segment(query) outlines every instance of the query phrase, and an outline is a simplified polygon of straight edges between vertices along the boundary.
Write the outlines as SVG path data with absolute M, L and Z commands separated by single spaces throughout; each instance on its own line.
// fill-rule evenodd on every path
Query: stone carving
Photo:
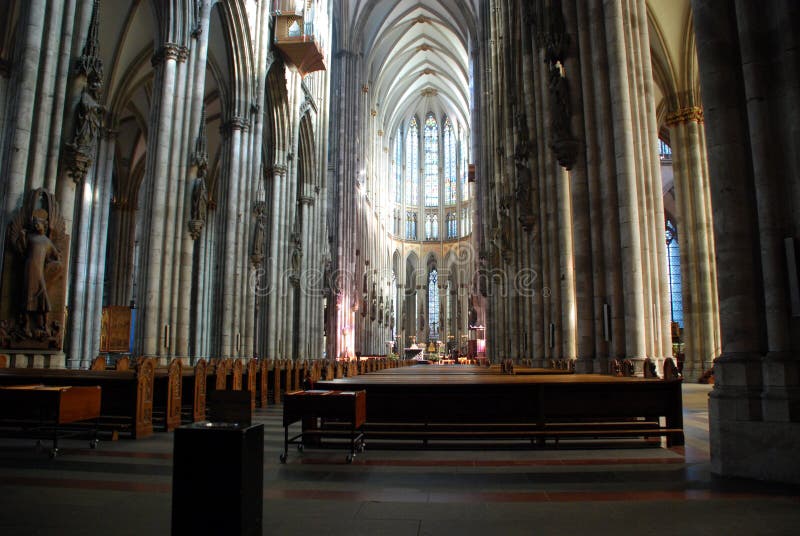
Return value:
M 75 114 L 75 133 L 71 142 L 65 144 L 65 162 L 67 171 L 77 183 L 85 177 L 93 162 L 98 134 L 103 125 L 103 119 L 107 108 L 99 103 L 102 92 L 103 65 L 99 55 L 99 30 L 98 21 L 99 1 L 95 0 L 87 40 L 77 64 L 78 73 L 86 77 L 86 83 L 81 92 L 81 96 Z
M 299 231 L 296 230 L 291 237 L 292 242 L 291 261 L 291 266 L 293 273 L 296 277 L 299 277 L 301 269 L 302 259 L 303 254 L 302 249 L 302 239 Z
M 474 304 L 474 299 L 471 295 L 469 298 L 468 325 L 471 328 L 477 326 L 478 320 L 478 314 Z
M 370 312 L 370 320 L 375 321 L 377 317 L 377 300 L 375 292 L 375 288 L 376 286 L 374 282 L 372 285 L 372 289 L 370 303 L 371 301 Z
M 508 234 L 510 231 L 510 225 L 499 222 L 492 232 L 492 236 L 489 245 L 489 260 L 491 267 L 495 268 L 500 267 L 502 262 L 511 262 L 512 258 L 512 250 L 508 241 Z M 504 215 L 502 220 L 506 220 L 508 216 Z
M 197 177 L 193 182 L 192 194 L 191 217 L 189 224 L 189 231 L 193 240 L 197 240 L 199 237 L 207 217 L 208 197 L 205 181 L 203 177 Z
M 528 142 L 528 130 L 526 118 L 523 113 L 516 114 L 517 129 L 519 140 L 515 149 L 514 157 L 516 172 L 516 179 L 515 196 L 520 208 L 520 215 L 518 218 L 524 230 L 528 232 L 534 229 L 536 221 L 536 215 L 532 192 L 532 177 L 529 165 L 530 146 Z
M 265 254 L 266 228 L 266 219 L 265 210 L 266 204 L 263 202 L 256 202 L 254 207 L 255 213 L 255 224 L 253 234 L 252 251 L 250 259 L 254 268 L 262 264 Z
M 1 314 L 3 325 L 0 341 L 6 348 L 60 349 L 63 335 L 65 292 L 65 271 L 61 261 L 61 254 L 68 249 L 68 237 L 65 232 L 65 224 L 53 195 L 42 188 L 29 192 L 20 208 L 12 216 L 8 230 L 8 240 L 11 247 L 4 268 L 3 280 L 11 283 L 3 287 Z
M 188 225 L 190 234 L 193 240 L 197 240 L 207 219 L 207 213 L 209 205 L 208 194 L 205 182 L 208 166 L 208 159 L 206 137 L 205 129 L 206 125 L 205 108 L 202 108 L 198 135 L 196 140 L 194 153 L 192 159 L 193 165 L 197 167 L 197 177 L 193 180 L 192 190 L 191 209 L 190 220 Z
M 560 165 L 569 170 L 574 166 L 578 155 L 578 142 L 571 130 L 571 120 L 570 89 L 564 65 L 570 43 L 570 39 L 563 16 L 561 1 L 553 0 L 549 5 L 539 2 L 530 12 L 537 46 L 544 49 L 544 60 L 548 67 L 548 87 L 550 94 L 550 114 L 551 140 L 550 145 Z

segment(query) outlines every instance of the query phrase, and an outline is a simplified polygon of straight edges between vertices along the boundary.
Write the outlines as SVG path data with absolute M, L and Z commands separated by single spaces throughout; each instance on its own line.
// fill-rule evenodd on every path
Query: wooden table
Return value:
M 58 454 L 59 425 L 100 418 L 101 390 L 100 386 L 86 387 L 30 385 L 16 386 L 0 387 L 0 420 L 21 423 L 25 421 L 37 423 L 38 427 L 53 426 L 53 446 L 50 452 L 52 458 Z M 97 444 L 97 428 L 95 420 L 94 435 L 89 447 L 95 448 Z
M 366 420 L 366 394 L 365 390 L 351 391 L 325 390 L 292 391 L 285 394 L 283 404 L 284 451 L 280 458 L 281 463 L 285 463 L 288 456 L 288 444 L 297 444 L 300 451 L 304 444 L 304 437 L 315 436 L 320 438 L 331 433 L 320 428 L 308 428 L 304 425 L 301 433 L 289 438 L 289 428 L 294 422 L 321 419 L 349 423 L 349 441 L 350 451 L 346 459 L 348 463 L 352 462 L 357 449 L 363 450 L 364 446 L 363 433 L 363 425 Z

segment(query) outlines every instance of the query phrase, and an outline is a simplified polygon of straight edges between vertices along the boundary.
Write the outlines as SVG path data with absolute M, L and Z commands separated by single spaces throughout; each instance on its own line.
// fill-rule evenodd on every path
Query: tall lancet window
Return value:
M 425 240 L 437 240 L 439 235 L 438 230 L 438 214 L 429 214 L 426 216 L 425 229 Z
M 429 274 L 428 289 L 428 303 L 430 340 L 434 340 L 438 339 L 439 331 L 439 305 L 438 286 L 438 273 L 436 268 L 432 268 Z
M 671 303 L 672 321 L 676 323 L 682 328 L 684 324 L 682 297 L 682 286 L 680 264 L 680 255 L 677 237 L 677 231 L 674 224 L 671 220 L 667 219 L 666 224 L 666 235 L 667 255 L 669 283 Z
M 393 159 L 394 166 L 395 180 L 393 181 L 394 189 L 394 193 L 393 198 L 396 203 L 402 203 L 403 171 L 402 148 L 402 129 L 398 127 L 397 135 L 394 141 L 394 161 Z
M 438 126 L 435 116 L 430 112 L 426 118 L 424 130 L 425 172 L 425 206 L 430 207 L 438 206 L 439 202 L 439 182 L 438 178 L 439 156 L 438 137 L 439 139 Z
M 460 148 L 461 156 L 461 200 L 465 201 L 469 199 L 468 170 L 468 148 L 464 132 L 462 130 Z
M 444 132 L 443 136 L 444 146 L 444 194 L 445 204 L 450 205 L 456 204 L 457 198 L 457 168 L 456 139 L 453 127 L 450 120 L 446 119 L 444 126 Z
M 408 131 L 406 135 L 405 175 L 406 181 L 405 196 L 407 205 L 416 205 L 418 202 L 419 178 L 419 130 L 416 119 L 412 118 L 409 124 Z
M 458 231 L 457 230 L 457 220 L 455 211 L 448 213 L 446 218 L 447 228 L 447 239 L 453 239 L 457 238 Z

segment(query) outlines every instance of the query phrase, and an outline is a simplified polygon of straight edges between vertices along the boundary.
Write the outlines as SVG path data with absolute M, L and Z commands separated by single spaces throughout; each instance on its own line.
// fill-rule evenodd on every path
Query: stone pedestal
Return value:
M 715 474 L 784 482 L 794 484 L 800 484 L 800 466 L 797 462 L 797 447 L 800 443 L 800 423 L 740 421 L 722 418 L 715 408 L 718 403 L 712 400 L 709 405 L 710 413 L 710 440 L 712 452 L 711 469 Z

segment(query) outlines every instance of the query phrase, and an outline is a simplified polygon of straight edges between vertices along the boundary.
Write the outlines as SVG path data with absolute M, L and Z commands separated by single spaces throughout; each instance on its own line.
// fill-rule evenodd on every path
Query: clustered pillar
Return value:
M 800 95 L 797 36 L 798 7 L 795 2 L 772 2 L 769 10 L 755 3 L 714 0 L 692 0 L 706 131 L 709 178 L 718 276 L 719 316 L 722 355 L 714 363 L 715 384 L 709 402 L 712 471 L 720 474 L 800 483 L 800 467 L 796 462 L 796 446 L 800 441 L 800 381 L 798 349 L 800 343 L 797 250 L 800 233 L 800 187 L 797 180 L 800 169 L 797 152 Z
M 671 354 L 661 180 L 656 152 L 657 138 L 645 1 L 610 0 L 526 2 L 499 0 L 486 3 L 483 31 L 489 46 L 479 58 L 486 88 L 481 99 L 482 115 L 494 119 L 483 126 L 485 143 L 478 182 L 484 204 L 483 238 L 480 243 L 487 304 L 487 336 L 491 358 L 530 359 L 535 366 L 549 366 L 560 360 L 575 361 L 577 371 L 607 372 L 609 359 L 632 359 L 640 374 L 645 358 L 660 364 Z M 507 288 L 524 295 L 521 301 L 503 297 Z

